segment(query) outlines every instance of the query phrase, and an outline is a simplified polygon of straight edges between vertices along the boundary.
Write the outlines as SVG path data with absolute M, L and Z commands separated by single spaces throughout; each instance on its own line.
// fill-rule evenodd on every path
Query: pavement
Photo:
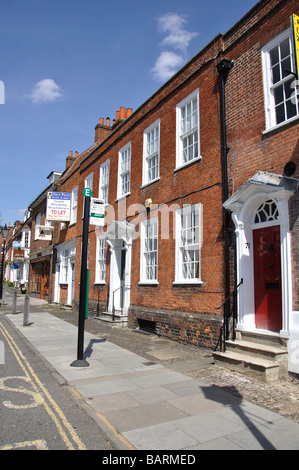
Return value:
M 61 384 L 68 387 L 105 434 L 115 449 L 121 450 L 174 451 L 194 452 L 198 450 L 299 450 L 299 384 L 297 379 L 291 379 L 272 385 L 267 385 L 227 371 L 214 365 L 211 350 L 182 344 L 151 334 L 125 328 L 117 328 L 101 323 L 93 316 L 85 320 L 84 345 L 84 358 L 88 361 L 89 367 L 74 367 L 70 365 L 76 359 L 78 335 L 77 314 L 71 310 L 62 309 L 38 299 L 30 298 L 29 319 L 28 326 L 24 326 L 24 296 L 18 295 L 16 313 L 12 315 L 12 296 L 8 293 L 0 311 L 59 375 Z

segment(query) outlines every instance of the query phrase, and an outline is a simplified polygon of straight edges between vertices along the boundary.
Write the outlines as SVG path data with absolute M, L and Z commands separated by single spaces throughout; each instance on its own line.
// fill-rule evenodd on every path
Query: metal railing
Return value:
M 122 300 L 120 308 L 121 310 L 121 316 L 123 313 L 123 307 L 124 309 L 123 302 L 123 298 L 124 292 L 123 294 L 123 289 L 131 289 L 132 286 L 130 285 L 123 285 L 113 291 L 112 298 L 112 321 L 115 321 L 115 294 L 118 290 L 122 289 L 121 295 L 123 296 L 121 298 Z
M 226 352 L 226 341 L 229 337 L 229 323 L 231 316 L 233 320 L 232 327 L 232 339 L 235 340 L 236 338 L 236 333 L 237 311 L 237 293 L 239 288 L 243 283 L 243 277 L 240 282 L 236 287 L 219 307 L 215 309 L 218 310 L 227 305 L 233 295 L 232 309 L 227 314 L 227 310 L 228 309 L 224 308 L 223 323 L 220 329 L 219 348 L 221 352 Z M 217 345 L 215 349 L 217 349 Z

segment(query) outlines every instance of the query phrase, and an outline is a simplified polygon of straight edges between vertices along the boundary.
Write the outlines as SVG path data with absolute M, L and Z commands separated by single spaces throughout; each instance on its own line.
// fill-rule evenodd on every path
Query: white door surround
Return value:
M 276 225 L 280 225 L 281 249 L 282 306 L 282 327 L 280 334 L 284 336 L 289 336 L 290 316 L 292 309 L 292 282 L 289 208 L 288 201 L 299 185 L 297 180 L 263 172 L 259 172 L 251 178 L 222 205 L 232 212 L 232 218 L 235 224 L 237 255 L 237 284 L 243 279 L 243 285 L 239 288 L 238 303 L 238 321 L 237 328 L 245 330 L 255 330 L 254 273 L 253 238 L 253 230 Z M 258 215 L 259 210 L 262 217 Z
M 113 313 L 113 306 L 118 313 L 118 315 L 127 316 L 130 303 L 131 264 L 132 250 L 132 241 L 135 230 L 135 225 L 127 223 L 126 221 L 113 221 L 107 229 L 104 235 L 110 248 L 111 257 L 110 258 L 110 270 L 109 293 L 108 312 Z

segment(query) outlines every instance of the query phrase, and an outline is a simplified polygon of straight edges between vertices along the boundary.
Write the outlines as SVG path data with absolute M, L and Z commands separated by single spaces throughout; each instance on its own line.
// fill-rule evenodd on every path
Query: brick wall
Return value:
M 169 239 L 159 239 L 158 258 L 158 286 L 140 285 L 140 238 L 133 241 L 132 252 L 130 325 L 135 327 L 138 318 L 155 321 L 159 332 L 172 338 L 212 347 L 217 343 L 223 311 L 216 308 L 224 302 L 224 272 L 222 206 L 222 185 L 220 122 L 219 80 L 216 66 L 221 56 L 234 60 L 235 65 L 229 76 L 226 86 L 227 100 L 227 123 L 229 154 L 229 182 L 231 194 L 259 170 L 282 174 L 285 164 L 292 159 L 298 161 L 298 126 L 296 122 L 272 133 L 264 134 L 265 120 L 261 49 L 266 42 L 288 26 L 290 14 L 298 12 L 298 1 L 266 0 L 258 3 L 256 7 L 225 35 L 219 35 L 136 111 L 117 126 L 112 127 L 109 137 L 82 154 L 79 162 L 68 175 L 62 186 L 63 190 L 69 191 L 79 184 L 77 224 L 68 228 L 65 238 L 60 237 L 60 242 L 77 235 L 75 291 L 75 300 L 77 304 L 79 292 L 81 244 L 84 177 L 93 172 L 93 195 L 98 196 L 100 165 L 110 158 L 109 203 L 115 212 L 110 221 L 126 217 L 128 222 L 136 221 L 136 214 L 121 213 L 120 206 L 124 201 L 117 201 L 118 151 L 131 141 L 131 193 L 125 200 L 127 208 L 135 204 L 143 204 L 148 197 L 158 206 L 159 226 L 161 230 L 161 210 L 163 206 L 201 203 L 203 210 L 203 241 L 201 259 L 202 285 L 174 285 L 175 275 L 175 242 L 173 236 L 173 219 L 170 213 Z M 176 172 L 176 105 L 196 89 L 199 89 L 200 111 L 200 151 L 202 159 Z M 160 118 L 160 180 L 142 188 L 143 131 L 150 125 Z M 108 249 L 107 258 L 106 286 L 95 286 L 96 235 L 100 232 L 90 226 L 90 276 L 89 299 L 92 312 L 105 307 L 107 301 L 110 270 Z M 297 241 L 296 211 L 293 215 L 293 248 Z M 234 240 L 232 235 L 231 257 L 232 273 L 235 273 Z M 96 132 L 105 130 L 102 120 Z M 293 251 L 295 262 L 299 260 L 297 251 Z
M 196 313 L 193 315 L 177 311 L 164 311 L 160 309 L 140 309 L 140 307 L 130 306 L 130 317 L 129 326 L 136 329 L 139 325 L 138 320 L 144 320 L 155 323 L 155 330 L 158 335 L 164 336 L 174 340 L 195 345 L 214 349 L 217 345 L 219 340 L 219 331 L 222 323 L 220 318 L 212 316 L 208 313 L 199 315 Z
M 297 170 L 292 177 L 299 178 L 299 126 L 298 119 L 270 132 L 264 132 L 266 128 L 263 82 L 262 57 L 261 49 L 272 39 L 290 26 L 290 15 L 299 13 L 298 1 L 275 0 L 268 2 L 261 2 L 261 7 L 258 11 L 254 11 L 244 20 L 244 24 L 238 24 L 238 29 L 234 28 L 223 37 L 225 57 L 235 61 L 226 85 L 227 115 L 227 133 L 229 152 L 229 173 L 230 195 L 236 191 L 251 177 L 258 171 L 263 171 L 283 175 L 285 165 L 291 161 L 297 163 Z M 293 309 L 299 310 L 298 296 L 299 290 L 299 257 L 298 248 L 299 242 L 298 217 L 298 193 L 290 201 L 291 232 L 293 283 Z

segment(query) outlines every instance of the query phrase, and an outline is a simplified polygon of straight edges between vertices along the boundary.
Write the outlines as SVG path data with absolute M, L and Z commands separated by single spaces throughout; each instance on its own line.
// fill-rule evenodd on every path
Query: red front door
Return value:
M 282 329 L 282 299 L 281 276 L 281 261 L 280 238 L 280 226 L 275 226 L 266 228 L 258 229 L 253 231 L 254 255 L 254 277 L 255 299 L 255 320 L 257 328 L 278 331 Z

